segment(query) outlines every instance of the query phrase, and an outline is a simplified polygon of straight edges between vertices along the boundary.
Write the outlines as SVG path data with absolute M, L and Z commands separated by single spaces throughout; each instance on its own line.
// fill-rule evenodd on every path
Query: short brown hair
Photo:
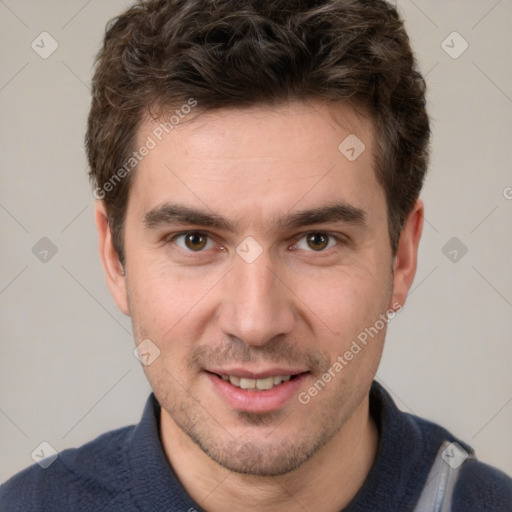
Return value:
M 233 107 L 275 104 L 287 100 L 318 100 L 332 103 L 347 102 L 364 110 L 372 119 L 376 137 L 375 161 L 377 177 L 385 192 L 388 214 L 388 226 L 392 252 L 396 252 L 402 226 L 420 193 L 428 161 L 429 120 L 425 108 L 425 81 L 417 69 L 407 35 L 397 11 L 384 0 L 164 0 L 142 0 L 108 24 L 103 46 L 98 55 L 92 85 L 92 101 L 86 138 L 91 182 L 101 191 L 117 170 L 125 164 L 133 151 L 139 124 L 149 109 L 168 110 L 194 99 L 204 111 Z M 100 196 L 104 200 L 115 247 L 124 264 L 123 227 L 132 172 Z

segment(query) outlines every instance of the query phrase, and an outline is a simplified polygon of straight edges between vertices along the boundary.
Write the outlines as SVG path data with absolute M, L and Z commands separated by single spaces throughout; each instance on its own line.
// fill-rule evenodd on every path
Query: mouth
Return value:
M 204 371 L 220 396 L 230 407 L 239 411 L 262 413 L 274 411 L 284 406 L 297 392 L 302 382 L 310 373 L 309 371 L 277 369 L 256 374 L 251 372 L 240 370 Z

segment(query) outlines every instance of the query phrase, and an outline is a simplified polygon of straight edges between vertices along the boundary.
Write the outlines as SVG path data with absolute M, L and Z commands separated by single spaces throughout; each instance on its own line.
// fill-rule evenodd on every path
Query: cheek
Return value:
M 328 337 L 335 340 L 339 339 L 343 343 L 374 323 L 387 308 L 391 294 L 391 273 L 382 265 L 364 265 L 360 263 L 331 269 L 318 269 L 313 272 L 304 272 L 296 274 L 293 288 L 306 307 L 304 311 L 311 317 L 313 323 L 324 327 Z
M 218 272 L 211 272 L 198 275 L 197 269 L 189 269 L 169 266 L 168 262 L 161 259 L 157 260 L 152 260 L 150 255 L 141 254 L 137 259 L 133 259 L 127 267 L 127 280 L 128 292 L 132 314 L 132 320 L 138 341 L 147 337 L 155 340 L 159 343 L 169 345 L 169 340 L 180 338 L 194 339 L 201 330 L 203 326 L 201 318 L 205 316 L 205 310 L 210 311 L 213 306 L 211 299 L 214 294 L 212 292 L 223 275 Z
M 188 388 L 191 384 L 188 365 L 190 350 L 194 343 L 203 336 L 204 328 L 205 309 L 210 307 L 207 294 L 208 287 L 191 283 L 191 279 L 183 279 L 171 270 L 160 265 L 151 266 L 147 264 L 144 268 L 140 266 L 132 273 L 128 270 L 128 291 L 132 316 L 132 323 L 137 345 L 147 338 L 158 347 L 159 355 L 151 364 L 142 367 L 154 390 L 159 390 L 161 396 L 172 396 L 171 389 L 177 394 L 182 386 Z
M 315 297 L 321 308 L 314 312 L 321 321 L 316 321 L 317 329 L 316 338 L 322 352 L 328 354 L 335 376 L 341 375 L 342 379 L 333 379 L 337 382 L 332 388 L 333 400 L 341 400 L 348 395 L 356 396 L 362 389 L 368 389 L 376 373 L 383 349 L 387 323 L 381 319 L 386 315 L 391 291 L 388 283 L 379 282 L 369 277 L 357 279 L 352 275 L 343 279 L 341 275 L 336 284 L 331 285 L 329 294 L 319 294 Z M 329 329 L 323 328 L 324 323 Z M 337 363 L 337 368 L 332 366 Z

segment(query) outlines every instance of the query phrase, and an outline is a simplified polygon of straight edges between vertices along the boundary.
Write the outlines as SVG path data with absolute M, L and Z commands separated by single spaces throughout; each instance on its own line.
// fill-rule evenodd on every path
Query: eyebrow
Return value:
M 178 204 L 165 203 L 150 210 L 143 215 L 143 224 L 148 229 L 154 229 L 162 226 L 176 224 L 188 224 L 223 230 L 235 233 L 237 225 L 220 215 Z M 289 214 L 273 223 L 274 230 L 294 229 L 310 225 L 337 222 L 362 226 L 366 223 L 367 215 L 364 210 L 345 203 L 336 203 Z

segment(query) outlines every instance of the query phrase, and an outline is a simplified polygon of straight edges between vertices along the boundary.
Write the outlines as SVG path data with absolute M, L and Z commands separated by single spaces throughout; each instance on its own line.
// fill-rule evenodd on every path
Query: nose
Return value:
M 288 334 L 293 331 L 296 320 L 296 315 L 293 303 L 293 294 L 285 284 L 278 265 L 274 263 L 263 253 L 255 262 L 248 263 L 238 256 L 235 257 L 234 267 L 223 282 L 222 301 L 220 308 L 219 319 L 220 328 L 226 336 L 233 336 L 252 346 L 262 346 L 277 336 Z

